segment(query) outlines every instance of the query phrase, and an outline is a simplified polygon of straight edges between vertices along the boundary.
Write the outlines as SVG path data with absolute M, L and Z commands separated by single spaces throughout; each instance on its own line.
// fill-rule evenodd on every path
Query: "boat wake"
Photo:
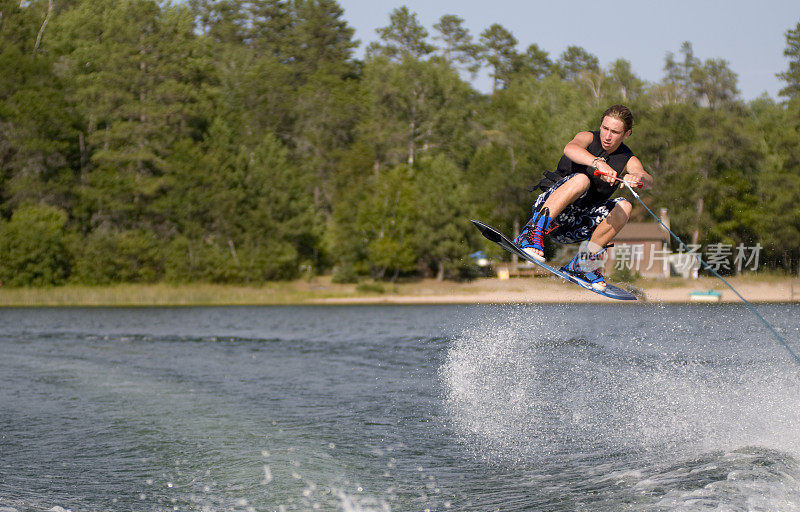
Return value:
M 680 507 L 723 502 L 730 505 L 742 499 L 751 504 L 761 496 L 772 503 L 763 510 L 795 510 L 786 503 L 800 503 L 800 392 L 796 367 L 765 355 L 759 360 L 757 350 L 737 350 L 737 344 L 748 342 L 749 333 L 725 338 L 722 329 L 731 322 L 719 318 L 716 327 L 685 326 L 673 320 L 654 326 L 650 317 L 647 331 L 601 318 L 576 335 L 574 320 L 568 314 L 518 307 L 497 318 L 466 329 L 452 344 L 440 372 L 449 419 L 458 436 L 480 461 L 532 471 L 576 471 L 575 481 L 591 482 L 628 501 L 647 496 L 642 506 Z M 712 349 L 723 341 L 727 350 Z

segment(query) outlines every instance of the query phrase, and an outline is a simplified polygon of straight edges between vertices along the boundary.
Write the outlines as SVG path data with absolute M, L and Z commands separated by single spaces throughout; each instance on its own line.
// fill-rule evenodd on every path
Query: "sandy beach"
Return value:
M 426 280 L 411 284 L 400 284 L 392 291 L 381 294 L 346 296 L 312 299 L 308 303 L 321 304 L 397 304 L 512 303 L 621 303 L 590 292 L 556 278 L 515 278 L 507 280 L 485 278 L 466 283 L 439 282 Z M 742 302 L 723 282 L 715 278 L 701 278 L 697 280 L 640 280 L 632 285 L 620 284 L 619 286 L 630 290 L 639 297 L 638 302 L 661 303 L 682 303 L 693 302 L 690 298 L 691 292 L 712 290 L 721 293 L 719 303 Z M 753 302 L 800 302 L 800 279 L 791 279 L 740 277 L 727 280 L 746 300 Z

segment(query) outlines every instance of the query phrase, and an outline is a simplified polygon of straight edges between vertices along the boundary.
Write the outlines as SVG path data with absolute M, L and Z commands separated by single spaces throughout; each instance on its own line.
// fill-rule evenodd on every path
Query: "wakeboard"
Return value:
M 595 290 L 589 283 L 565 272 L 538 261 L 519 248 L 501 232 L 491 226 L 477 220 L 470 220 L 481 232 L 484 237 L 517 256 L 536 265 L 545 270 L 570 282 L 578 285 L 585 289 L 612 299 L 621 300 L 637 300 L 635 295 L 614 285 L 608 283 L 604 291 Z

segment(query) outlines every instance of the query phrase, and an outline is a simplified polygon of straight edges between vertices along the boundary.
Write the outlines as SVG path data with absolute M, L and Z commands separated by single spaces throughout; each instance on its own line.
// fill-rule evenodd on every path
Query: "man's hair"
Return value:
M 623 122 L 625 131 L 631 130 L 634 123 L 633 115 L 628 107 L 618 104 L 610 107 L 604 112 L 600 122 L 607 116 L 617 119 Z

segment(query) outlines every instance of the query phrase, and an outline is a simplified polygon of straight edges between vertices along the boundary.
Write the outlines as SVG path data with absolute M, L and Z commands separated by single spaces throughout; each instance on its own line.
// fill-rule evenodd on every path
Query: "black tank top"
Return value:
M 563 154 L 560 160 L 555 173 L 545 173 L 545 178 L 540 182 L 539 187 L 545 190 L 560 179 L 574 173 L 582 173 L 588 176 L 591 182 L 587 194 L 577 201 L 583 205 L 600 203 L 610 198 L 619 186 L 606 183 L 600 177 L 594 176 L 594 169 L 588 166 L 575 163 Z M 605 158 L 607 164 L 611 166 L 620 177 L 628 161 L 634 154 L 625 144 L 621 144 L 613 153 L 609 154 L 603 149 L 600 139 L 599 131 L 592 131 L 593 139 L 587 149 L 592 155 Z M 558 176 L 557 180 L 552 180 L 554 174 Z

